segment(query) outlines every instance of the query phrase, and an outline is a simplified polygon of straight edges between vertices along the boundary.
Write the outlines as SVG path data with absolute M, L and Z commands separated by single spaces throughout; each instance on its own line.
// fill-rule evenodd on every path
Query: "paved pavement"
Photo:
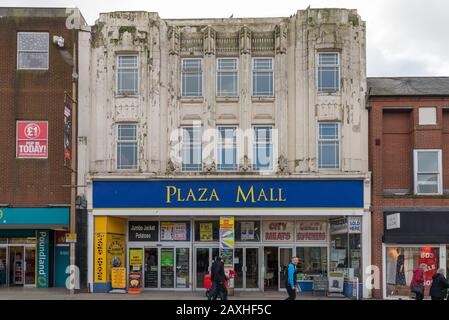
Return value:
M 0 300 L 115 300 L 203 300 L 207 300 L 203 291 L 194 292 L 164 291 L 145 291 L 141 294 L 119 294 L 97 293 L 79 293 L 71 295 L 68 290 L 59 288 L 40 289 L 32 288 L 0 288 Z M 274 292 L 236 292 L 234 296 L 230 296 L 228 300 L 282 300 L 286 298 L 286 293 Z M 332 298 L 321 296 L 303 295 L 298 295 L 297 300 L 328 300 Z M 337 298 L 340 300 L 348 300 L 345 298 Z

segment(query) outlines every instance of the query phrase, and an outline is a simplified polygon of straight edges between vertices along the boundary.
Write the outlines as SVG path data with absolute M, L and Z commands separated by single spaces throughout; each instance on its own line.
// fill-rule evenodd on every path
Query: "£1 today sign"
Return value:
M 16 132 L 16 158 L 41 159 L 48 159 L 48 121 L 17 121 Z

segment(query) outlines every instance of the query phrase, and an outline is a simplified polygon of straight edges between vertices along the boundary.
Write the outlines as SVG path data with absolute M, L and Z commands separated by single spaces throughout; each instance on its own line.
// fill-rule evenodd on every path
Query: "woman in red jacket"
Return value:
M 422 268 L 418 267 L 413 270 L 413 277 L 410 286 L 411 291 L 415 293 L 416 295 L 415 299 L 418 300 L 423 300 L 424 296 L 424 272 Z

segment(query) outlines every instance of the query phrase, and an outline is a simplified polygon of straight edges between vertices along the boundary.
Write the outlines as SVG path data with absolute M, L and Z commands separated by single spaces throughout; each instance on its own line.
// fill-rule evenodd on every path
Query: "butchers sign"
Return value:
M 264 241 L 293 241 L 293 235 L 294 223 L 291 221 L 263 221 L 263 237 Z
M 296 228 L 296 241 L 327 241 L 327 223 L 320 221 L 298 221 Z
M 41 159 L 48 159 L 48 121 L 17 121 L 16 132 L 16 158 Z

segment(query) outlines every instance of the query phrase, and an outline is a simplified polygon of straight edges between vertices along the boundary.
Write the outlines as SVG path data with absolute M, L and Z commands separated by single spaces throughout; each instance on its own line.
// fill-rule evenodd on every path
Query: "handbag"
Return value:
M 411 291 L 418 294 L 424 295 L 424 286 L 416 284 L 414 286 L 413 284 Z

